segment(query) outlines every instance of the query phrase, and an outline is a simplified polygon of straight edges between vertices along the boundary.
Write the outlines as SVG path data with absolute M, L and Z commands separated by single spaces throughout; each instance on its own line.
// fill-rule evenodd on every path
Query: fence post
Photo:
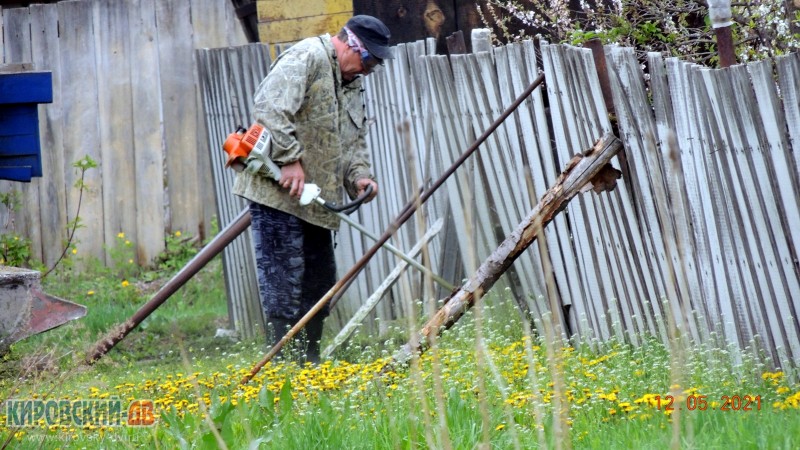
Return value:
M 720 60 L 719 64 L 722 69 L 730 66 L 736 64 L 736 59 L 735 55 L 731 29 L 732 21 L 731 4 L 730 0 L 709 0 L 709 14 L 716 37 L 719 56 Z

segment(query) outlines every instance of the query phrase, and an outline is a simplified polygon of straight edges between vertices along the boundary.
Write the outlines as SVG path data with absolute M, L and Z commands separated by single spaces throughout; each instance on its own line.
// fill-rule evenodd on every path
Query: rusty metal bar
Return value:
M 714 30 L 716 37 L 719 56 L 719 64 L 721 68 L 726 68 L 736 64 L 737 63 L 735 53 L 731 28 L 729 25 L 724 27 L 714 28 Z
M 204 267 L 228 245 L 251 225 L 250 210 L 246 208 L 229 224 L 172 278 L 145 304 L 128 320 L 112 330 L 106 337 L 97 342 L 87 356 L 85 362 L 90 365 L 103 356 L 160 306 L 173 294 Z
M 413 214 L 432 195 L 485 141 L 532 93 L 536 88 L 544 82 L 544 75 L 540 74 L 528 87 L 472 144 L 431 186 L 420 194 L 418 199 L 411 199 L 400 215 L 392 222 L 387 230 L 379 237 L 377 241 L 356 263 L 282 338 L 254 367 L 249 374 L 242 379 L 241 384 L 246 384 L 276 355 L 286 343 L 290 340 L 341 290 L 349 285 L 350 279 L 356 276 L 374 255 L 377 251 Z

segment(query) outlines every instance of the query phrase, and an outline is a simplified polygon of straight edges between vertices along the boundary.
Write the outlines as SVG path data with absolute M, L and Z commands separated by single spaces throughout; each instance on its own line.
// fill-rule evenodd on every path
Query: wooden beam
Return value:
M 579 193 L 591 189 L 598 193 L 613 189 L 621 173 L 609 164 L 610 160 L 622 150 L 622 142 L 612 134 L 608 133 L 596 142 L 594 146 L 583 153 L 574 156 L 551 188 L 545 194 L 534 209 L 483 263 L 471 277 L 461 287 L 445 300 L 445 304 L 425 325 L 420 331 L 416 339 L 412 339 L 395 354 L 394 359 L 396 363 L 406 363 L 414 353 L 422 353 L 427 349 L 433 336 L 438 335 L 453 325 L 474 305 L 475 299 L 487 292 L 523 251 L 535 241 L 539 232 Z

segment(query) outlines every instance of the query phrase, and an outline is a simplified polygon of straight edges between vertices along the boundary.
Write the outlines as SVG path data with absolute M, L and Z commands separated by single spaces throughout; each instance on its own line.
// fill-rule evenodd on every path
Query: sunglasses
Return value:
M 346 27 L 344 27 L 348 36 L 348 46 L 360 54 L 362 65 L 366 74 L 372 73 L 377 68 L 383 65 L 383 60 L 375 57 L 371 55 L 354 33 L 353 33 Z

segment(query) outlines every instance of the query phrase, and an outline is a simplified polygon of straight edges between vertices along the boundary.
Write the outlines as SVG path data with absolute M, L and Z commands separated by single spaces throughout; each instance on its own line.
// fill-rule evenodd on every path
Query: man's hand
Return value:
M 279 183 L 282 187 L 289 190 L 290 196 L 299 198 L 302 194 L 304 188 L 305 174 L 300 160 L 287 164 L 281 167 L 281 177 Z
M 372 191 L 370 195 L 364 201 L 365 204 L 371 201 L 377 196 L 378 190 L 378 186 L 377 182 L 369 178 L 361 178 L 356 181 L 356 185 L 358 189 L 358 196 L 360 197 L 366 190 L 368 185 L 372 185 Z

